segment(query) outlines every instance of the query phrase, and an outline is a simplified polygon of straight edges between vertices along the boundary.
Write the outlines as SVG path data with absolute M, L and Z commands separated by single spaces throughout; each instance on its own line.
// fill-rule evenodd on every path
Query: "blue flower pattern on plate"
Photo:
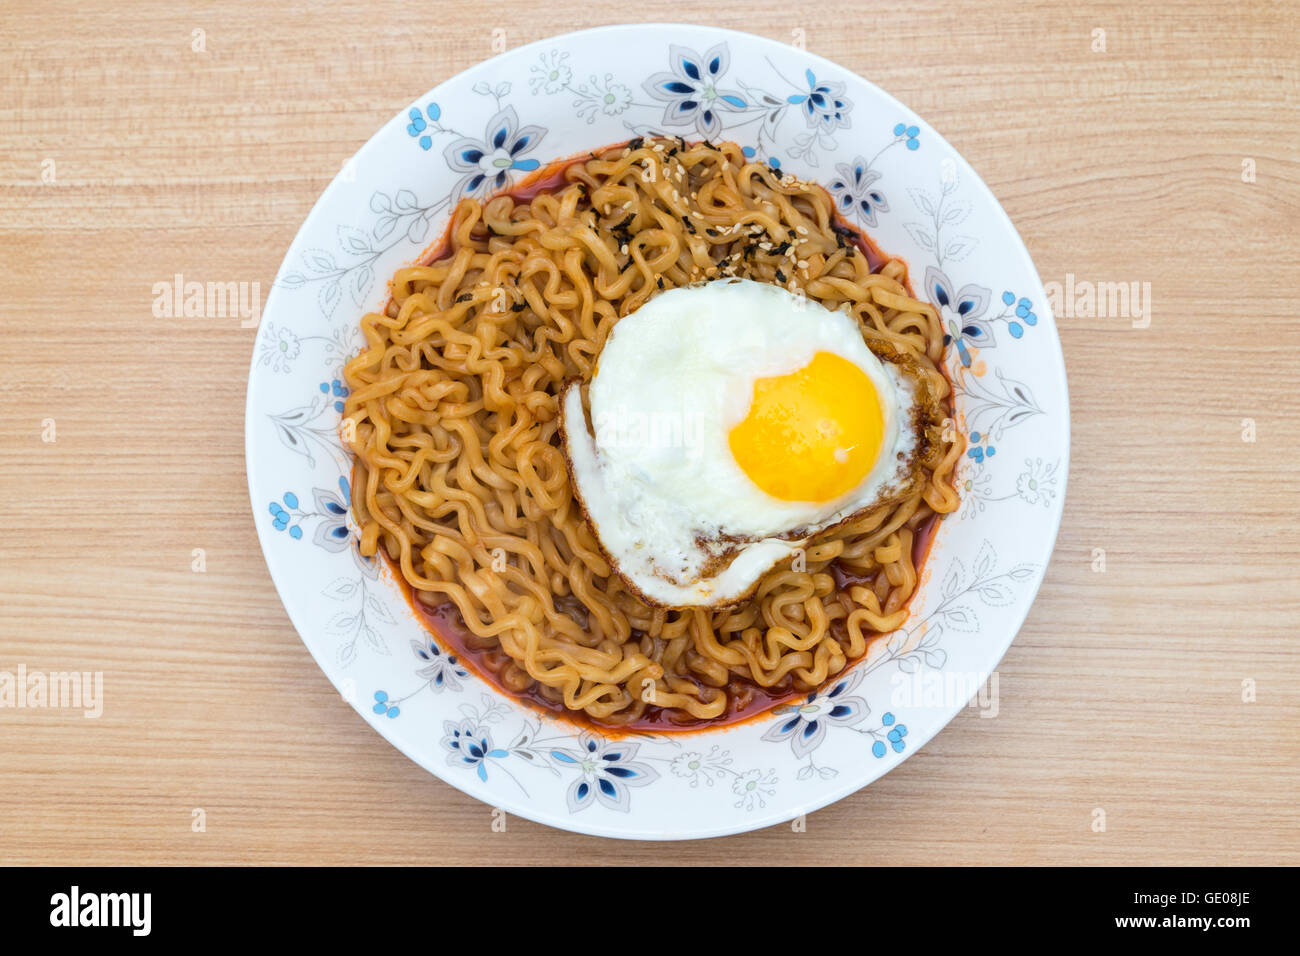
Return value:
M 472 768 L 481 781 L 487 781 L 487 771 L 486 762 L 489 758 L 500 759 L 508 756 L 508 751 L 493 747 L 491 732 L 470 720 L 458 723 L 444 722 L 445 735 L 442 742 L 444 747 L 449 751 L 448 763 Z
M 809 88 L 808 92 L 789 96 L 787 100 L 791 105 L 800 105 L 809 127 L 828 134 L 839 128 L 849 126 L 848 114 L 852 107 L 852 103 L 845 94 L 845 84 L 841 82 L 819 82 L 812 70 L 808 69 L 804 72 Z
M 344 411 L 345 406 L 342 400 L 350 394 L 350 390 L 339 381 L 336 377 L 330 383 L 320 382 L 318 387 L 321 393 L 328 397 L 333 396 L 332 408 L 340 414 Z
M 877 222 L 877 212 L 887 212 L 889 208 L 885 195 L 872 185 L 881 178 L 881 174 L 870 168 L 861 156 L 852 165 L 839 163 L 836 167 L 837 176 L 829 182 L 828 189 L 836 201 L 836 210 L 847 218 L 858 217 L 866 226 L 875 226 Z
M 484 195 L 502 190 L 510 183 L 512 171 L 531 171 L 539 168 L 539 160 L 521 158 L 536 148 L 545 136 L 545 130 L 538 126 L 530 125 L 521 127 L 514 107 L 506 107 L 488 120 L 483 139 L 463 137 L 450 144 L 443 153 L 450 168 L 465 174 L 453 189 L 453 201 L 457 202 L 468 195 Z
M 804 758 L 820 745 L 830 727 L 835 725 L 850 726 L 863 720 L 870 710 L 865 699 L 849 695 L 860 682 L 864 673 L 856 668 L 820 691 L 808 695 L 802 703 L 785 705 L 772 712 L 780 718 L 763 736 L 763 740 L 776 741 L 789 740 L 792 751 L 797 758 Z
M 391 719 L 397 718 L 400 714 L 400 707 L 394 702 L 390 702 L 387 692 L 381 690 L 374 693 L 373 698 L 375 702 L 372 707 L 372 711 L 376 714 L 385 716 Z
M 437 103 L 430 102 L 423 112 L 419 107 L 411 107 L 408 113 L 410 121 L 406 128 L 408 135 L 416 139 L 421 149 L 428 151 L 432 145 L 432 138 L 429 132 L 430 124 L 436 124 L 441 116 L 441 109 Z
M 875 740 L 872 745 L 872 753 L 877 758 L 883 758 L 891 748 L 895 753 L 902 753 L 906 746 L 904 739 L 908 732 L 906 725 L 897 722 L 892 712 L 887 712 L 881 718 L 882 728 L 872 732 L 873 736 L 879 736 L 883 730 L 886 740 Z
M 595 802 L 609 809 L 627 812 L 630 806 L 630 788 L 646 787 L 659 777 L 659 773 L 647 764 L 633 760 L 639 749 L 639 744 L 623 741 L 611 742 L 593 733 L 585 732 L 578 739 L 576 748 L 556 748 L 551 751 L 552 758 L 563 766 L 576 770 L 579 775 L 571 784 L 567 793 L 569 812 L 579 812 Z
M 704 139 L 716 139 L 723 131 L 721 112 L 743 110 L 747 104 L 738 91 L 720 88 L 719 84 L 729 65 L 729 52 L 726 44 L 719 44 L 701 54 L 682 46 L 672 45 L 669 52 L 671 72 L 656 73 L 643 83 L 643 88 L 652 98 L 667 104 L 661 120 L 669 128 L 693 127 Z
M 900 122 L 895 125 L 893 129 L 894 136 L 904 141 L 907 149 L 913 151 L 919 149 L 919 128 L 914 125 L 910 125 Z

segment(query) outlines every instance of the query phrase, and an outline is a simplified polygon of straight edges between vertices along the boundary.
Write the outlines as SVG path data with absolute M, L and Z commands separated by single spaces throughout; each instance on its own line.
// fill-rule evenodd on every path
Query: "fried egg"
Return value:
M 603 346 L 586 392 L 578 380 L 567 382 L 560 396 L 561 437 L 573 489 L 601 548 L 613 568 L 643 601 L 661 607 L 726 607 L 747 599 L 764 573 L 793 557 L 813 536 L 860 513 L 897 500 L 913 486 L 914 464 L 924 442 L 923 416 L 917 411 L 925 390 L 914 362 L 882 360 L 869 348 L 855 319 L 777 286 L 743 279 L 732 279 L 665 291 L 617 322 Z

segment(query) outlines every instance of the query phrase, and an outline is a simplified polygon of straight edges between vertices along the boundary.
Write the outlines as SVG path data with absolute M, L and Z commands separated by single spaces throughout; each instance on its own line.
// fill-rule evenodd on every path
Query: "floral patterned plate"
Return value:
M 840 799 L 892 769 L 946 725 L 996 666 L 1026 616 L 1053 548 L 1065 489 L 1069 441 L 1068 399 L 1062 354 L 1042 286 L 1022 242 L 992 194 L 951 146 L 902 104 L 842 67 L 796 48 L 742 33 L 683 25 L 634 25 L 573 33 L 508 52 L 442 83 L 384 126 L 325 191 L 289 249 L 267 302 L 251 366 L 246 419 L 247 470 L 258 533 L 271 573 L 291 619 L 324 672 L 376 730 L 434 775 L 494 807 L 557 827 L 612 837 L 676 840 L 734 833 L 785 821 Z M 413 617 L 387 570 L 358 556 L 348 515 L 349 459 L 339 441 L 342 363 L 360 346 L 359 316 L 383 305 L 387 278 L 439 236 L 457 199 L 497 191 L 550 160 L 652 132 L 739 142 L 754 159 L 826 185 L 845 216 L 864 226 L 883 249 L 907 260 L 916 292 L 940 308 L 951 339 L 959 424 L 970 445 L 958 473 L 963 505 L 941 525 L 907 626 L 873 644 L 867 658 L 811 696 L 737 727 L 676 735 L 603 736 L 546 718 L 491 689 L 436 644 Z

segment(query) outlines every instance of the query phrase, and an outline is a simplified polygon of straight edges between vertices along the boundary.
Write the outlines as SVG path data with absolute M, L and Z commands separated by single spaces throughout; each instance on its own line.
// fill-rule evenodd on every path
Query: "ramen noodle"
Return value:
M 397 270 L 386 309 L 363 317 L 364 347 L 346 366 L 345 433 L 355 457 L 351 502 L 364 556 L 384 552 L 430 624 L 503 689 L 609 726 L 665 728 L 731 720 L 797 693 L 812 691 L 863 656 L 871 640 L 904 624 L 935 521 L 958 506 L 952 472 L 963 447 L 957 434 L 933 424 L 915 492 L 813 537 L 800 561 L 768 572 L 745 603 L 724 609 L 652 607 L 638 599 L 609 565 L 573 494 L 560 442 L 557 397 L 568 378 L 590 381 L 602 345 L 616 323 L 662 290 L 733 276 L 775 284 L 853 316 L 872 351 L 909 356 L 950 415 L 952 390 L 942 368 L 945 339 L 938 312 L 910 294 L 903 262 L 882 258 L 866 240 L 839 220 L 828 192 L 747 159 L 738 145 L 636 140 L 551 168 L 522 190 L 456 205 L 445 241 L 421 264 Z

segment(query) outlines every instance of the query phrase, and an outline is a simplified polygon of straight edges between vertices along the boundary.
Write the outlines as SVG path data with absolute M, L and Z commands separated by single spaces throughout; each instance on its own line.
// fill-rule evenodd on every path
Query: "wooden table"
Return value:
M 1151 283 L 1151 325 L 1138 330 L 1128 318 L 1060 318 L 1073 404 L 1073 470 L 1057 552 L 1030 618 L 1000 667 L 1001 714 L 990 721 L 968 710 L 897 772 L 809 818 L 805 834 L 786 827 L 689 845 L 628 844 L 573 835 L 512 818 L 505 834 L 492 832 L 490 810 L 425 773 L 364 725 L 318 671 L 278 603 L 254 534 L 243 469 L 243 392 L 255 332 L 227 319 L 155 319 L 152 286 L 179 273 L 269 285 L 300 222 L 345 158 L 416 95 L 488 55 L 495 26 L 516 46 L 562 30 L 619 21 L 627 6 L 610 0 L 552 0 L 542 18 L 487 5 L 379 0 L 202 6 L 159 0 L 130 4 L 4 1 L 0 20 L 0 313 L 4 321 L 0 430 L 0 669 L 103 671 L 104 709 L 96 721 L 65 710 L 0 709 L 0 863 L 796 862 L 897 863 L 1298 863 L 1300 550 L 1295 493 L 1300 270 L 1300 96 L 1296 77 L 1300 10 L 1294 3 L 989 3 L 831 3 L 798 8 L 771 0 L 720 5 L 714 23 L 788 40 L 801 28 L 810 48 L 873 80 L 927 117 L 971 161 L 1009 210 L 1045 279 Z M 192 571 L 194 548 L 205 549 L 206 572 Z M 206 831 L 192 832 L 194 809 L 205 810 Z M 1092 830 L 1095 809 L 1106 811 L 1106 832 Z

